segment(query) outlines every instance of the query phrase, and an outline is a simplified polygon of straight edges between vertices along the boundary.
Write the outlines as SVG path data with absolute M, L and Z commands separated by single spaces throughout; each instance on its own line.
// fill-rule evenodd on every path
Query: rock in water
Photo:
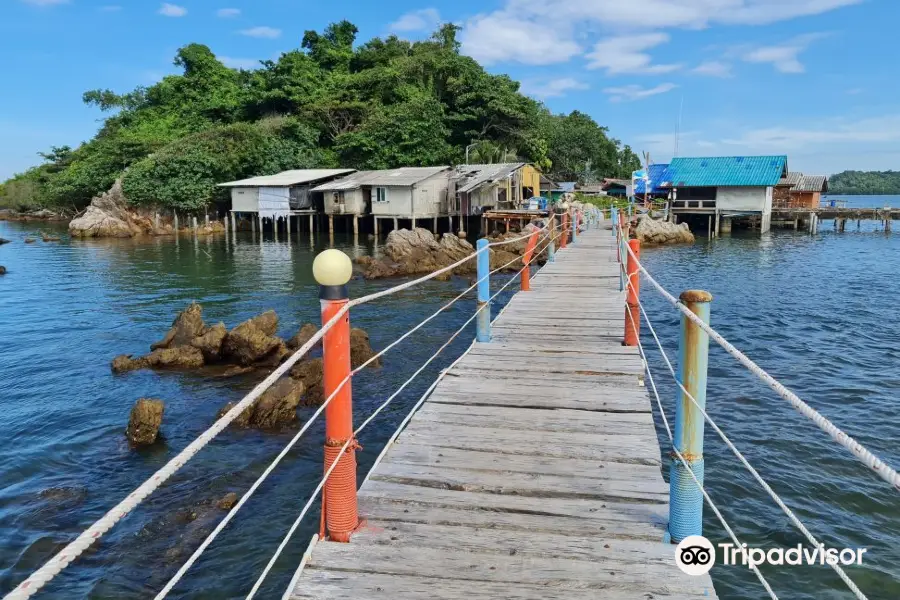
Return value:
M 216 504 L 217 508 L 224 510 L 231 510 L 236 504 L 238 500 L 238 495 L 234 492 L 230 492 L 221 498 Z
M 247 366 L 266 358 L 270 353 L 283 346 L 283 341 L 278 338 L 268 335 L 257 327 L 252 319 L 239 325 L 227 334 L 223 346 L 223 353 L 240 364 Z
M 305 323 L 300 329 L 287 343 L 288 348 L 292 350 L 297 350 L 306 343 L 317 333 L 318 329 L 316 326 L 310 323 Z M 320 343 L 315 346 L 321 346 L 321 341 Z
M 204 366 L 204 356 L 200 350 L 192 346 L 180 346 L 178 347 L 157 349 L 144 358 L 148 366 L 156 368 L 192 369 Z
M 297 418 L 296 411 L 304 391 L 304 384 L 300 381 L 289 378 L 283 378 L 267 390 L 254 404 L 252 417 L 250 421 L 252 426 L 262 429 L 273 429 L 292 424 Z
M 164 402 L 157 399 L 141 398 L 135 404 L 131 412 L 129 421 L 126 431 L 126 435 L 133 445 L 138 446 L 151 444 L 156 441 L 162 421 L 164 410 Z
M 5 275 L 7 272 L 7 270 L 5 266 L 0 265 L 0 275 Z
M 0 245 L 10 243 L 10 240 L 4 238 L 0 238 Z
M 371 347 L 368 333 L 364 330 L 359 328 L 352 328 L 350 334 L 351 368 L 356 369 L 376 354 Z M 380 357 L 367 366 L 371 368 L 381 367 L 382 363 Z
M 291 377 L 299 380 L 303 383 L 305 390 L 305 405 L 316 406 L 321 405 L 325 400 L 323 380 L 324 375 L 322 358 L 316 358 L 299 362 L 293 366 L 290 372 Z
M 27 244 L 31 244 L 36 242 L 37 241 L 33 238 L 28 237 L 30 238 L 25 238 L 24 241 Z
M 665 221 L 657 221 L 645 214 L 640 220 L 635 230 L 635 235 L 642 243 L 651 244 L 694 243 L 695 239 L 693 234 L 689 230 L 687 223 L 675 224 Z
M 423 228 L 416 228 L 412 230 L 400 229 L 391 231 L 387 237 L 384 252 L 386 256 L 396 261 L 401 261 L 406 258 L 412 256 L 415 250 L 424 250 L 436 252 L 440 247 L 431 232 Z
M 121 355 L 114 358 L 111 364 L 111 368 L 114 374 L 119 374 L 148 367 L 149 363 L 145 357 L 140 357 L 136 359 L 132 358 L 132 355 Z
M 118 179 L 108 192 L 94 198 L 84 214 L 70 222 L 69 227 L 70 234 L 77 237 L 132 237 L 135 233 L 129 222 L 125 199 L 122 190 L 122 180 Z
M 252 404 L 248 408 L 244 409 L 231 423 L 231 426 L 244 428 L 249 427 L 254 408 Z M 220 419 L 237 405 L 237 402 L 229 402 L 218 412 L 216 418 Z
M 279 318 L 274 310 L 268 310 L 260 315 L 251 319 L 250 322 L 267 336 L 274 336 L 277 332 Z
M 228 332 L 224 323 L 220 322 L 206 331 L 203 335 L 195 338 L 191 341 L 191 345 L 201 351 L 204 357 L 207 362 L 213 362 L 218 361 L 221 357 L 221 352 L 223 344 Z
M 364 257 L 357 259 L 357 263 L 364 268 L 364 277 L 368 279 L 431 272 L 448 266 L 474 253 L 474 248 L 466 241 L 450 233 L 445 234 L 437 241 L 434 235 L 424 228 L 410 230 L 403 229 L 392 231 L 388 234 L 384 250 L 385 258 L 381 260 Z M 468 261 L 440 278 L 449 279 L 452 274 L 461 274 L 475 271 L 475 261 Z
M 162 348 L 171 348 L 188 345 L 196 338 L 203 335 L 206 331 L 206 326 L 202 318 L 202 306 L 196 302 L 192 302 L 185 310 L 178 314 L 171 327 L 163 339 L 155 343 L 150 346 L 151 350 L 156 350 Z

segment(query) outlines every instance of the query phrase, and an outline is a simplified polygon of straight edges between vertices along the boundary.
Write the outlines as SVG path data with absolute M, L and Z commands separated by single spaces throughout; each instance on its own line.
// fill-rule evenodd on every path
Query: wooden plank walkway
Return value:
M 660 454 L 647 391 L 643 386 L 644 367 L 637 349 L 620 346 L 624 323 L 624 300 L 619 291 L 614 239 L 608 229 L 588 231 L 533 278 L 531 292 L 516 294 L 494 324 L 491 344 L 475 344 L 439 384 L 359 492 L 360 514 L 368 523 L 348 544 L 318 542 L 291 597 L 295 599 L 466 599 L 478 598 L 647 600 L 657 598 L 716 598 L 710 578 L 685 576 L 674 564 L 674 546 L 662 542 L 668 516 L 668 487 L 660 473 Z

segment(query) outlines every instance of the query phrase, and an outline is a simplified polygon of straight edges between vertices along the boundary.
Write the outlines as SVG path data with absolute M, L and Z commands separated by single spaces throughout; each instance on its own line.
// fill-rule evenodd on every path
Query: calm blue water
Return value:
M 282 316 L 280 335 L 290 336 L 301 323 L 318 321 L 316 290 L 309 273 L 312 254 L 307 237 L 292 244 L 213 241 L 77 242 L 25 245 L 21 239 L 49 226 L 0 223 L 0 236 L 14 241 L 0 248 L 0 263 L 10 270 L 0 281 L 0 392 L 5 412 L 0 424 L 0 540 L 0 593 L 8 590 L 203 431 L 223 404 L 244 394 L 254 382 L 143 372 L 116 377 L 109 372 L 109 359 L 123 352 L 142 352 L 166 330 L 176 312 L 195 299 L 203 303 L 207 321 L 237 322 L 272 307 Z M 645 249 L 647 267 L 674 293 L 696 286 L 714 293 L 713 325 L 807 401 L 893 465 L 900 465 L 900 435 L 896 403 L 900 382 L 899 325 L 890 308 L 897 296 L 900 238 L 880 232 L 872 222 L 837 235 L 824 221 L 815 238 L 793 230 L 699 241 L 692 247 Z M 722 351 L 712 348 L 708 411 L 820 540 L 831 546 L 867 546 L 866 566 L 848 571 L 872 600 L 900 598 L 900 497 Z M 292 435 L 227 431 L 49 587 L 46 598 L 147 598 L 160 588 L 222 515 L 208 505 L 229 491 L 243 492 Z M 174 598 L 243 598 L 320 477 L 322 429 L 315 426 L 188 574 Z M 711 431 L 706 432 L 707 488 L 743 542 L 780 546 L 795 545 L 802 538 Z M 473 301 L 459 304 L 388 355 L 384 368 L 354 380 L 354 406 L 366 415 L 420 365 L 471 313 Z M 353 324 L 369 329 L 375 348 L 382 347 L 468 285 L 459 281 L 431 284 L 354 312 Z M 365 473 L 390 433 L 440 369 L 461 352 L 472 336 L 467 334 L 361 435 L 360 471 Z M 763 569 L 782 598 L 822 600 L 850 597 L 828 568 Z M 122 436 L 130 407 L 142 395 L 165 399 L 164 443 L 139 453 L 130 449 Z M 766 595 L 748 569 L 718 566 L 712 572 L 719 596 L 726 600 L 761 599 Z M 287 550 L 260 597 L 279 596 L 317 523 L 312 518 Z M 643 296 L 666 348 L 676 352 L 678 315 L 645 285 Z M 649 358 L 671 418 L 675 392 L 647 335 Z M 706 533 L 716 542 L 727 538 L 713 515 L 706 514 Z M 357 296 L 391 284 L 354 281 L 352 293 Z M 352 254 L 373 251 L 343 240 L 337 245 Z M 49 488 L 66 488 L 66 492 L 41 497 Z

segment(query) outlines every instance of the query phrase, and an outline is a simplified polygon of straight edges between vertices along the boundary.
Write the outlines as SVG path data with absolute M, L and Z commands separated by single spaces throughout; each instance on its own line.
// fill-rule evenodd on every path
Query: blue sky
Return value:
M 523 83 L 523 90 L 558 112 L 583 110 L 637 151 L 648 150 L 657 163 L 671 158 L 679 109 L 683 105 L 679 142 L 679 155 L 788 154 L 791 169 L 828 174 L 846 169 L 900 169 L 900 86 L 896 77 L 897 46 L 888 26 L 900 17 L 900 3 L 893 0 L 501 0 L 313 2 L 294 0 L 174 0 L 168 3 L 143 0 L 2 0 L 0 11 L 0 65 L 5 83 L 0 99 L 0 179 L 40 162 L 36 153 L 58 144 L 76 145 L 94 134 L 103 115 L 80 102 L 83 91 L 101 87 L 123 92 L 176 71 L 171 62 L 177 48 L 192 41 L 207 44 L 226 63 L 244 68 L 298 46 L 305 29 L 319 29 L 344 17 L 360 27 L 359 41 L 394 33 L 412 39 L 424 37 L 441 20 L 462 24 L 463 52 L 474 56 L 494 72 L 506 72 Z

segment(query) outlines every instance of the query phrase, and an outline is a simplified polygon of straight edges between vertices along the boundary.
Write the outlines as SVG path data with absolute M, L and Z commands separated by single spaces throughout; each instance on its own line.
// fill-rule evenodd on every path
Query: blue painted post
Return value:
M 548 262 L 551 263 L 555 262 L 555 242 L 551 239 L 548 244 Z M 552 231 L 551 234 L 552 236 Z
M 489 241 L 483 238 L 478 240 L 477 245 L 478 254 L 477 261 L 477 277 L 478 281 L 477 292 L 477 305 L 479 310 L 476 319 L 476 338 L 478 342 L 491 342 L 491 336 L 490 284 L 489 280 L 490 266 L 490 252 L 488 248 Z
M 617 212 L 615 207 L 611 207 L 610 210 L 611 219 L 612 227 L 612 235 L 615 236 L 616 234 Z
M 703 451 L 704 417 L 697 404 L 705 410 L 708 362 L 709 336 L 683 314 L 679 348 L 680 379 L 683 386 L 696 401 L 697 405 L 679 388 L 676 408 L 674 444 L 700 483 L 704 483 L 704 462 Z M 702 523 L 704 498 L 700 489 L 684 465 L 673 453 L 670 475 L 670 511 L 668 532 L 674 544 L 691 535 L 702 535 Z M 704 322 L 709 324 L 711 294 L 701 290 L 687 290 L 680 295 L 681 302 Z
M 578 218 L 578 214 L 577 210 L 572 213 L 570 221 L 571 221 L 571 225 L 572 237 L 571 241 L 573 245 L 577 240 Z

